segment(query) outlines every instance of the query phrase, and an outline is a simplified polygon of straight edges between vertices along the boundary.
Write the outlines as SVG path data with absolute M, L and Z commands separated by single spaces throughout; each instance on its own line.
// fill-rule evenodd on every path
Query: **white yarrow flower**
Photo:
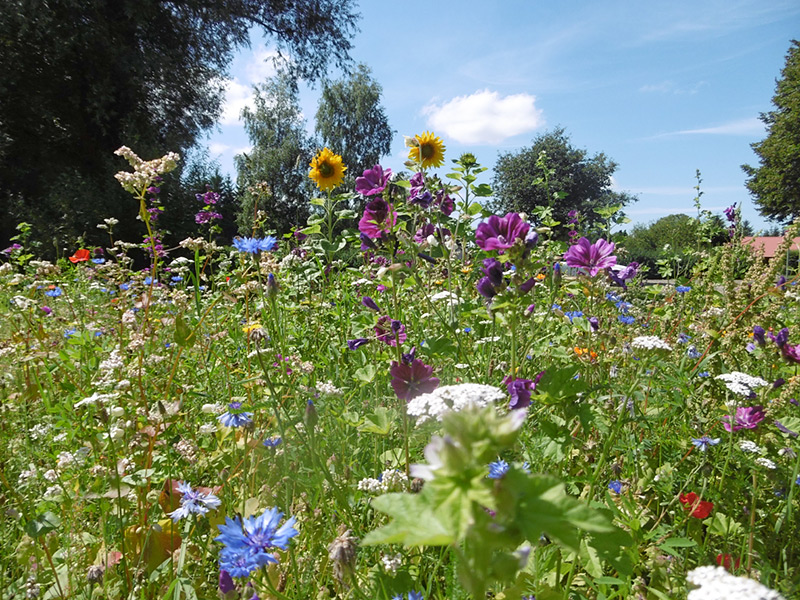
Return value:
M 421 423 L 429 419 L 434 418 L 441 421 L 442 416 L 450 410 L 459 411 L 469 406 L 483 407 L 489 404 L 506 398 L 505 392 L 493 386 L 481 384 L 465 383 L 461 384 L 440 387 L 430 393 L 418 396 L 409 401 L 407 408 L 408 414 L 417 418 L 417 424 Z
M 715 376 L 715 379 L 723 381 L 728 389 L 732 392 L 743 397 L 748 397 L 758 389 L 758 388 L 768 386 L 768 382 L 761 378 L 752 376 L 741 372 L 736 371 Z
M 687 581 L 697 588 L 690 591 L 686 600 L 784 600 L 783 596 L 776 592 L 749 578 L 734 576 L 722 567 L 704 566 L 691 570 L 687 575 Z
M 672 348 L 667 342 L 656 336 L 640 336 L 633 339 L 631 343 L 633 348 L 642 349 L 653 350 L 655 349 L 672 350 Z

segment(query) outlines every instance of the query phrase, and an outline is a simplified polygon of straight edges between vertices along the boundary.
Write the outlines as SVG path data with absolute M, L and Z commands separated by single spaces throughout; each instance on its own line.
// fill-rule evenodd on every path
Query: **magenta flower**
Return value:
M 476 234 L 476 242 L 479 247 L 484 250 L 497 250 L 501 251 L 511 248 L 516 239 L 520 238 L 524 240 L 530 228 L 529 224 L 523 221 L 518 213 L 508 213 L 505 217 L 501 218 L 495 215 L 491 216 L 487 221 L 480 224 L 477 229 Z
M 567 266 L 580 269 L 585 273 L 592 277 L 596 276 L 598 272 L 616 265 L 617 258 L 612 254 L 616 245 L 612 242 L 608 242 L 601 238 L 592 245 L 587 238 L 583 237 L 576 244 L 570 247 L 564 256 Z
M 387 185 L 392 175 L 392 170 L 388 168 L 384 170 L 381 165 L 376 165 L 371 169 L 366 169 L 361 177 L 356 178 L 355 186 L 356 192 L 364 196 L 370 196 L 377 195 L 383 192 Z
M 358 224 L 359 231 L 371 239 L 376 239 L 381 237 L 384 232 L 388 232 L 396 222 L 396 214 L 391 205 L 381 198 L 375 198 L 366 205 L 363 215 Z
M 407 337 L 405 330 L 405 326 L 399 321 L 390 318 L 389 316 L 383 315 L 379 319 L 374 329 L 378 340 L 383 342 L 390 346 L 396 346 L 406 341 Z
M 734 432 L 744 429 L 753 429 L 757 427 L 759 423 L 763 421 L 765 416 L 762 405 L 751 407 L 741 407 L 737 408 L 734 419 L 729 415 L 723 417 L 725 431 Z
M 408 364 L 393 361 L 390 370 L 392 378 L 391 384 L 398 398 L 404 400 L 408 401 L 420 395 L 434 391 L 439 386 L 439 379 L 432 376 L 433 370 L 431 366 L 425 365 L 420 359 L 414 359 Z

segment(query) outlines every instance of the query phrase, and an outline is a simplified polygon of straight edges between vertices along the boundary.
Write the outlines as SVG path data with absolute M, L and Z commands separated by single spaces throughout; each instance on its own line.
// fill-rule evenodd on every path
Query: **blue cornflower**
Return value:
M 470 327 L 465 327 L 464 329 L 464 333 L 470 333 L 472 330 L 472 328 Z
M 64 335 L 65 338 L 70 338 L 77 334 L 77 330 L 72 328 L 70 329 L 65 330 Z
M 611 480 L 608 485 L 608 489 L 616 493 L 616 494 L 620 494 L 622 489 L 622 482 L 619 480 Z
M 103 258 L 95 258 L 91 261 L 95 264 L 103 264 L 105 263 L 105 259 Z
M 242 404 L 241 402 L 233 402 L 229 404 L 229 411 L 222 414 L 217 418 L 223 426 L 235 428 L 248 425 L 253 422 L 252 421 L 253 412 L 230 412 L 233 411 L 240 411 Z
M 265 510 L 263 514 L 257 517 L 252 516 L 242 521 L 239 516 L 234 518 L 226 517 L 225 525 L 217 525 L 221 533 L 214 540 L 225 545 L 220 554 L 220 568 L 227 571 L 234 577 L 247 577 L 255 570 L 268 564 L 278 562 L 272 551 L 276 548 L 286 550 L 290 539 L 299 533 L 293 526 L 297 520 L 291 516 L 282 526 L 278 526 L 283 514 L 274 508 Z
M 610 301 L 615 303 L 619 301 L 619 297 L 615 294 L 607 291 L 606 295 L 606 299 Z
M 61 296 L 63 292 L 61 288 L 57 286 L 53 288 L 46 291 L 44 295 L 51 297 L 57 297 Z
M 146 276 L 143 282 L 144 286 L 150 286 L 151 284 L 155 285 L 158 284 L 158 280 L 153 280 L 151 276 Z
M 412 591 L 407 594 L 407 600 L 423 600 L 424 598 L 422 592 Z M 403 594 L 395 594 L 391 600 L 403 600 Z
M 689 292 L 692 288 L 689 286 L 680 285 L 675 288 L 676 292 L 683 294 Z
M 192 514 L 205 515 L 209 509 L 215 509 L 219 507 L 221 503 L 220 499 L 213 494 L 209 493 L 205 493 L 198 490 L 193 490 L 189 482 L 180 482 L 177 486 L 177 490 L 183 494 L 180 503 L 180 507 L 168 514 L 175 523 L 182 518 L 187 517 Z
M 263 238 L 237 237 L 233 239 L 233 244 L 235 248 L 241 252 L 253 254 L 257 254 L 263 251 L 272 251 L 277 245 L 277 240 L 272 236 L 267 236 Z
M 574 323 L 573 322 L 575 318 L 583 317 L 583 312 L 579 310 L 575 311 L 568 311 L 564 313 L 567 318 L 569 318 L 570 323 Z
M 178 282 L 183 281 L 183 277 L 179 275 L 176 275 L 171 277 L 171 281 L 176 282 Z
M 687 350 L 687 356 L 692 359 L 697 359 L 701 357 L 702 353 L 693 345 L 691 345 Z
M 622 300 L 620 300 L 615 303 L 615 305 L 622 314 L 627 313 L 628 310 L 634 306 L 630 303 Z
M 720 438 L 711 438 L 708 436 L 704 436 L 700 438 L 692 438 L 692 444 L 700 450 L 704 452 L 711 446 L 716 445 L 720 443 Z
M 264 440 L 263 444 L 265 447 L 272 448 L 276 447 L 282 443 L 282 438 L 280 437 L 271 437 L 273 438 L 268 438 Z
M 560 310 L 561 310 L 561 305 L 553 303 L 551 308 L 553 311 Z
M 508 471 L 510 467 L 508 463 L 502 459 L 498 459 L 498 460 L 489 464 L 489 473 L 487 477 L 493 479 L 501 479 Z
M 624 324 L 629 325 L 633 324 L 635 321 L 635 317 L 630 316 L 628 315 L 622 314 L 618 316 L 618 321 Z
M 123 291 L 127 291 L 130 287 L 131 282 L 127 282 L 129 283 L 123 283 L 119 285 L 120 289 Z
M 700 372 L 696 375 L 699 377 L 704 378 L 710 377 L 710 373 L 707 371 L 703 371 L 705 372 Z
M 677 338 L 678 343 L 685 344 L 691 339 L 691 336 L 685 333 L 681 333 L 680 335 L 679 333 L 678 340 Z
M 799 475 L 795 482 L 797 484 L 795 485 L 800 485 L 800 477 Z

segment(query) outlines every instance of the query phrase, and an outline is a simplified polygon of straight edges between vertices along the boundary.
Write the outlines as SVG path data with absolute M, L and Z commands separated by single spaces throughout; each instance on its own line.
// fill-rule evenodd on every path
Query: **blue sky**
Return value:
M 771 99 L 792 38 L 800 36 L 800 4 L 796 0 L 632 2 L 628 0 L 551 2 L 524 0 L 447 2 L 362 0 L 358 9 L 362 16 L 351 56 L 367 65 L 383 88 L 383 105 L 395 134 L 392 151 L 381 163 L 399 171 L 407 154 L 402 137 L 432 130 L 445 141 L 447 163 L 469 150 L 490 170 L 484 174 L 488 183 L 499 153 L 513 152 L 530 145 L 534 137 L 559 125 L 565 127 L 573 145 L 592 153 L 603 152 L 619 164 L 614 178 L 617 189 L 637 194 L 640 200 L 626 210 L 633 223 L 648 223 L 670 213 L 694 214 L 695 171 L 702 171 L 703 207 L 718 213 L 736 201 L 756 229 L 769 225 L 759 216 L 744 185 L 743 163 L 758 164 L 750 145 L 766 135 L 758 114 L 772 109 Z M 235 178 L 232 156 L 250 145 L 238 115 L 250 99 L 252 86 L 274 73 L 271 50 L 260 37 L 253 37 L 251 49 L 238 55 L 232 67 L 224 113 L 219 127 L 207 140 L 211 157 Z M 303 89 L 301 103 L 310 131 L 320 89 Z

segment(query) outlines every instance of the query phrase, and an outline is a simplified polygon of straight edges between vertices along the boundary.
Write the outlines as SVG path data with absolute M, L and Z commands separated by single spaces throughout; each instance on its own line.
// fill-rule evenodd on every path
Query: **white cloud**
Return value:
M 459 96 L 441 105 L 431 103 L 422 110 L 428 117 L 427 123 L 437 133 L 444 134 L 463 144 L 498 144 L 511 137 L 531 131 L 543 125 L 542 111 L 535 107 L 535 96 L 523 93 L 500 97 L 499 93 L 484 89 L 467 96 Z
M 682 135 L 735 135 L 762 135 L 765 131 L 765 126 L 757 117 L 742 119 L 715 126 L 704 128 L 684 130 L 662 134 L 654 137 L 660 137 Z
M 639 88 L 639 91 L 643 93 L 653 93 L 679 95 L 694 95 L 698 93 L 701 88 L 707 85 L 706 81 L 700 81 L 689 87 L 682 87 L 670 80 L 666 80 L 656 84 L 650 84 L 644 85 Z
M 277 51 L 268 49 L 262 45 L 253 50 L 252 57 L 244 69 L 246 75 L 248 80 L 251 84 L 260 83 L 275 75 L 277 71 L 275 65 L 274 60 L 279 57 Z
M 237 78 L 224 81 L 225 93 L 225 97 L 220 123 L 223 125 L 237 125 L 241 123 L 240 114 L 245 105 L 252 108 L 253 91 L 251 86 L 242 84 Z
M 221 143 L 214 142 L 209 145 L 209 153 L 214 156 L 223 154 L 232 148 L 231 146 Z

